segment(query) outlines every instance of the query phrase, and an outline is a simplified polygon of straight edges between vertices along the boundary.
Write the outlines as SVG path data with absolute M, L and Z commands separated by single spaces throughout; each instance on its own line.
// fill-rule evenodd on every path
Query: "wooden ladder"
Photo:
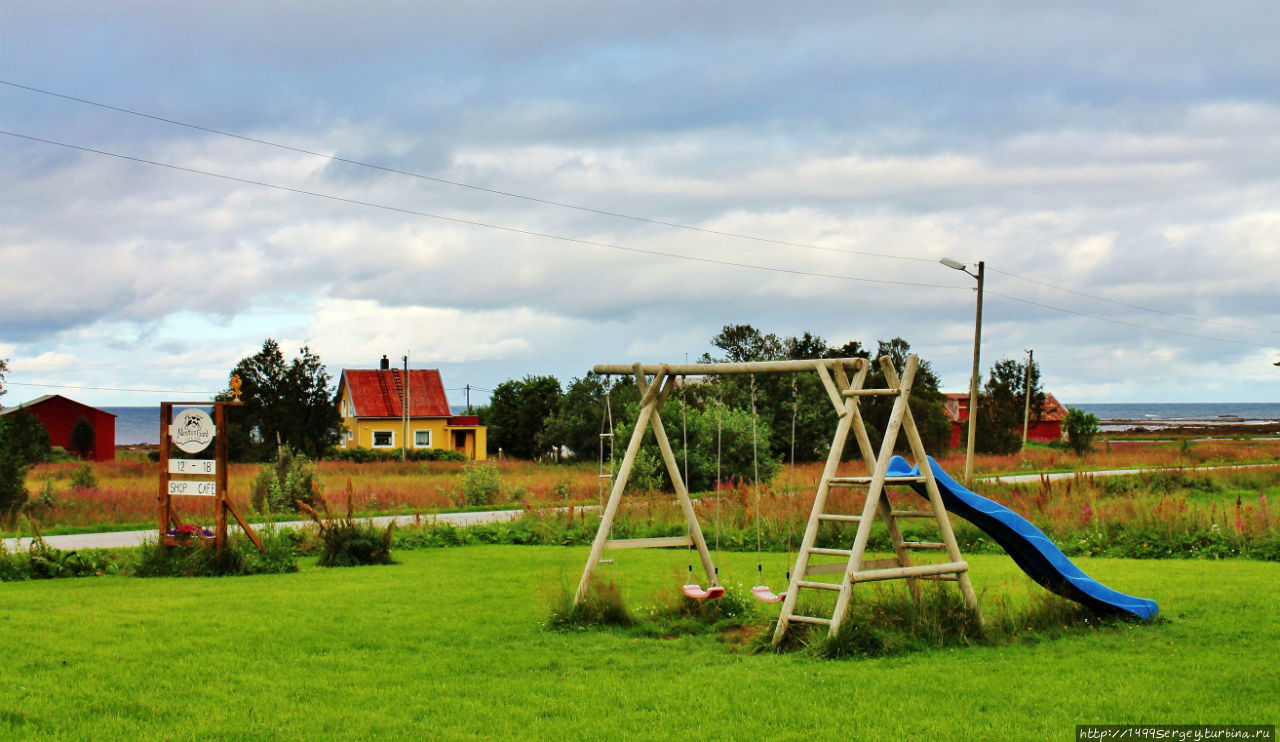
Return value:
M 958 581 L 966 605 L 976 612 L 978 603 L 967 574 L 968 566 L 961 556 L 909 406 L 910 391 L 918 368 L 918 357 L 910 354 L 900 380 L 889 356 L 879 359 L 887 384 L 883 389 L 863 389 L 870 365 L 862 365 L 851 380 L 837 366 L 834 380 L 822 368 L 818 371 L 840 418 L 773 636 L 774 645 L 782 641 L 792 623 L 828 625 L 830 637 L 837 636 L 849 606 L 856 583 L 905 578 L 914 599 L 920 604 L 920 579 Z M 891 396 L 896 398 L 878 455 L 872 447 L 859 406 L 860 399 L 872 396 Z M 884 487 L 920 485 L 925 484 L 932 510 L 893 510 Z M 904 541 L 897 520 L 905 518 L 933 518 L 939 527 L 940 542 Z M 914 476 L 889 476 L 888 468 L 900 431 L 905 433 L 920 473 Z M 846 549 L 817 546 L 820 528 L 827 523 L 858 523 L 852 546 Z M 831 616 L 808 616 L 795 612 L 801 591 L 837 594 Z M 833 488 L 865 488 L 867 494 L 859 514 L 834 512 L 827 504 Z M 892 542 L 894 557 L 886 559 L 863 559 L 876 517 L 883 518 Z M 868 472 L 865 476 L 840 477 L 837 473 L 849 432 L 853 432 Z M 912 565 L 912 550 L 946 551 L 946 562 Z M 808 579 L 812 576 L 840 573 L 843 577 L 839 583 Z M 814 563 L 813 556 L 838 557 L 843 561 Z

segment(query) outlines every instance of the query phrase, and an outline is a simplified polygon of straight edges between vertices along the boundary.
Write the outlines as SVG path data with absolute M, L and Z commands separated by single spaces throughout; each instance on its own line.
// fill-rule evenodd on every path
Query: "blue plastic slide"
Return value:
M 943 503 L 947 510 L 964 518 L 985 532 L 1009 554 L 1023 571 L 1035 581 L 1050 591 L 1081 604 L 1100 614 L 1126 613 L 1141 619 L 1150 619 L 1158 614 L 1158 604 L 1152 600 L 1135 597 L 1112 590 L 1090 577 L 1069 560 L 1056 545 L 1037 528 L 1016 513 L 993 501 L 971 492 L 949 476 L 932 457 L 928 457 Z M 889 476 L 919 476 L 919 471 L 900 456 L 893 456 L 889 466 Z M 925 485 L 921 483 L 913 485 L 919 494 L 927 497 Z

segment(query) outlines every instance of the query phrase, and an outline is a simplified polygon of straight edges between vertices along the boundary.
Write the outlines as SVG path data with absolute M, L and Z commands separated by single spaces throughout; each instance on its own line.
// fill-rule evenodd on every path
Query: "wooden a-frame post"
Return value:
M 915 602 L 920 605 L 919 579 L 957 581 L 967 608 L 978 612 L 977 600 L 944 506 L 908 403 L 918 364 L 918 357 L 910 354 L 900 379 L 889 356 L 878 359 L 887 381 L 884 389 L 863 389 L 867 368 L 862 366 L 850 381 L 839 367 L 835 369 L 838 386 L 819 368 L 819 374 L 840 414 L 840 418 L 772 640 L 775 646 L 783 639 L 792 622 L 827 625 L 830 637 L 837 635 L 851 601 L 853 588 L 857 583 L 893 579 L 906 579 Z M 878 456 L 872 447 L 858 403 L 865 396 L 896 396 Z M 932 510 L 893 510 L 884 488 L 886 484 L 900 485 L 923 484 Z M 859 515 L 828 512 L 827 503 L 831 487 L 866 486 L 866 497 Z M 837 591 L 836 603 L 830 618 L 797 614 L 796 609 L 800 590 Z M 859 524 L 850 549 L 822 548 L 816 546 L 819 529 L 824 522 L 846 522 Z M 905 542 L 896 521 L 900 518 L 929 518 L 937 522 L 941 542 Z M 889 476 L 888 468 L 900 430 L 905 433 L 920 474 L 916 476 Z M 876 517 L 884 520 L 893 546 L 894 558 L 873 560 L 863 559 Z M 848 434 L 852 429 L 868 474 L 860 477 L 836 477 Z M 909 549 L 946 550 L 948 562 L 934 564 L 912 565 Z M 808 576 L 836 573 L 843 575 L 840 583 L 810 581 Z M 843 557 L 847 562 L 811 564 L 810 557 L 814 555 Z
M 660 417 L 660 413 L 676 382 L 668 365 L 661 366 L 650 380 L 639 362 L 630 369 L 636 378 L 638 388 L 644 390 L 639 413 L 625 454 L 613 483 L 589 557 L 574 597 L 574 605 L 580 604 L 587 595 L 596 569 L 605 549 L 651 548 L 693 545 L 697 550 L 709 584 L 717 586 L 718 580 L 715 568 L 704 538 L 691 500 Z M 688 526 L 689 535 L 685 537 L 672 537 L 614 540 L 609 538 L 622 496 L 646 432 L 651 427 Z

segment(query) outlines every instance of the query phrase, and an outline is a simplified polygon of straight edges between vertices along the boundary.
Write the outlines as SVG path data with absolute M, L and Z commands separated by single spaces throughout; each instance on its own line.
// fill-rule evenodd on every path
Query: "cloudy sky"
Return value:
M 938 370 L 948 390 L 965 390 L 972 356 L 975 280 L 936 262 L 941 256 L 987 265 L 981 365 L 1034 348 L 1049 390 L 1066 402 L 1280 401 L 1280 270 L 1280 6 L 1272 2 L 960 3 L 253 2 L 208 3 L 0 2 L 0 357 L 10 360 L 8 405 L 55 391 L 97 405 L 144 405 L 221 390 L 232 365 L 275 337 L 289 353 L 308 343 L 336 373 L 408 354 L 413 367 L 440 368 L 451 390 L 535 374 L 580 377 L 596 362 L 677 361 L 702 354 L 723 324 L 746 323 L 783 336 L 812 331 L 835 343 L 903 337 Z

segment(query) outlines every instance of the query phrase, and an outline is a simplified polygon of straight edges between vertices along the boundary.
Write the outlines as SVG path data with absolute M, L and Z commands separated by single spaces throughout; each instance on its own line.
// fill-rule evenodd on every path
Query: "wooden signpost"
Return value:
M 262 543 L 228 498 L 228 476 L 227 407 L 244 405 L 239 399 L 239 378 L 232 377 L 233 401 L 205 402 L 161 402 L 161 417 L 158 504 L 159 537 L 161 545 L 172 546 L 195 544 L 212 545 L 221 554 L 227 543 L 228 514 L 235 518 L 245 533 L 260 551 L 265 551 Z M 203 528 L 195 528 L 189 535 L 180 533 L 184 525 L 173 503 L 173 497 L 212 497 L 215 501 L 215 527 L 211 536 Z M 188 454 L 202 454 L 213 443 L 215 458 L 171 458 L 172 449 L 176 448 Z M 213 417 L 204 411 L 212 407 Z M 175 418 L 174 409 L 180 409 Z

